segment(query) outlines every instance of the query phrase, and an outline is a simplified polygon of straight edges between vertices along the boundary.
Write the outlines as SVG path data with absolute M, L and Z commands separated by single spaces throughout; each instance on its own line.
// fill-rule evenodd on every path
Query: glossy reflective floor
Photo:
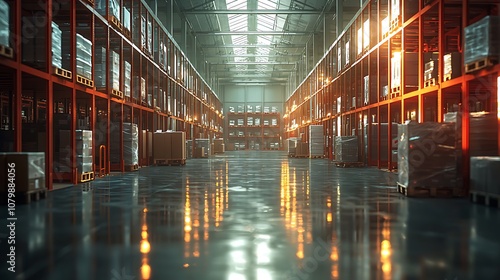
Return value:
M 290 279 L 345 279 L 349 280 L 378 279 L 500 279 L 500 210 L 471 204 L 465 199 L 406 199 L 397 194 L 394 187 L 395 175 L 372 168 L 337 168 L 326 160 L 288 159 L 283 152 L 249 152 L 237 151 L 207 159 L 192 159 L 183 167 L 151 167 L 52 192 L 46 200 L 17 207 L 17 276 L 6 272 L 5 260 L 0 263 L 0 279 L 103 279 L 107 280 L 172 279 L 257 280 Z M 2 261 L 6 254 L 6 228 L 1 226 Z M 2 218 L 7 206 L 1 206 Z

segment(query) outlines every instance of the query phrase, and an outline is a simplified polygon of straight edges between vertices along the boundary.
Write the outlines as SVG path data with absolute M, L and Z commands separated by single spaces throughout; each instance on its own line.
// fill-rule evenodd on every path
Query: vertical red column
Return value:
M 19 38 L 16 42 L 16 44 L 14 47 L 16 55 L 17 65 L 16 70 L 13 75 L 13 80 L 15 81 L 14 90 L 13 94 L 15 103 L 13 107 L 14 139 L 14 151 L 18 152 L 22 152 L 22 119 L 21 115 L 22 105 L 22 83 L 21 60 L 21 42 L 22 38 L 21 25 L 21 9 L 22 1 L 16 1 L 15 8 L 15 17 L 16 21 L 15 28 L 15 34 L 19 34 Z
M 53 136 L 53 114 L 54 110 L 53 91 L 53 80 L 50 74 L 47 89 L 46 112 L 47 116 L 46 117 L 47 122 L 46 125 L 46 146 L 45 150 L 46 168 L 45 174 L 46 178 L 46 186 L 48 190 L 52 190 L 53 174 Z M 52 15 L 52 1 L 47 1 L 47 23 L 51 27 Z M 47 27 L 48 46 L 52 46 L 52 29 Z M 52 52 L 48 50 L 48 55 L 47 57 L 50 65 L 52 60 Z
M 462 75 L 462 155 L 463 173 L 464 187 L 466 192 L 470 191 L 469 190 L 470 164 L 470 158 L 469 147 L 470 143 L 469 138 L 470 114 L 469 105 L 469 85 Z M 469 0 L 462 0 L 462 25 L 464 29 L 468 24 L 468 8 Z M 464 63 L 462 55 L 462 68 Z

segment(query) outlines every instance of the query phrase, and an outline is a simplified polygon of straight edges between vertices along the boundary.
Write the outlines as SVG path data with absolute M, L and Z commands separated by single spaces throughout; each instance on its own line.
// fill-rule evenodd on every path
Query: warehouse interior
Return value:
M 0 0 L 0 210 L 4 221 L 0 228 L 1 279 L 212 279 L 217 280 L 368 279 L 500 279 L 500 7 L 499 0 L 63 0 L 30 1 Z

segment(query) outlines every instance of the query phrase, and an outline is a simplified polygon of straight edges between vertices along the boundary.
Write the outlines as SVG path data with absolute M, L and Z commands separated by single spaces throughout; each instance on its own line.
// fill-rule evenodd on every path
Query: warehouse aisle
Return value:
M 192 159 L 183 167 L 148 167 L 132 173 L 101 179 L 89 184 L 52 192 L 47 200 L 17 208 L 17 279 L 114 279 L 166 279 L 263 280 L 286 279 L 500 279 L 498 264 L 500 257 L 500 211 L 472 204 L 465 200 L 407 199 L 399 196 L 393 187 L 395 175 L 371 168 L 357 169 L 340 169 L 325 160 L 289 159 L 281 152 L 250 152 L 238 151 L 206 159 Z M 6 267 L 2 260 L 0 278 L 5 280 Z M 0 210 L 6 212 L 5 205 Z

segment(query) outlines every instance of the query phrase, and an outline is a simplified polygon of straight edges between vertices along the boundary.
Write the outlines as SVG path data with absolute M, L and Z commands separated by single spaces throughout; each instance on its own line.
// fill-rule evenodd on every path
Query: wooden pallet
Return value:
M 80 173 L 78 177 L 79 181 L 77 182 L 81 183 L 90 181 L 94 180 L 94 172 L 92 171 L 88 172 L 86 172 Z
M 3 57 L 13 58 L 13 49 L 7 46 L 1 45 L 0 46 L 0 55 L 5 56 Z
M 399 94 L 401 90 L 401 86 L 396 86 L 398 87 L 391 88 L 391 94 L 397 93 Z
M 348 168 L 351 167 L 363 167 L 364 165 L 364 163 L 362 162 L 340 162 L 336 161 L 335 163 L 336 167 Z
M 465 190 L 462 188 L 438 187 L 437 186 L 431 187 L 413 187 L 409 188 L 402 184 L 398 182 L 397 185 L 398 192 L 405 196 L 410 197 L 461 197 L 465 196 Z
M 444 75 L 444 81 L 448 81 L 451 80 L 452 76 L 451 78 L 451 74 L 448 74 Z
M 123 92 L 118 90 L 112 89 L 111 94 L 113 96 L 117 97 L 121 99 L 123 99 Z
M 125 36 L 130 39 L 131 39 L 131 31 L 125 28 L 123 28 L 122 31 Z
M 398 28 L 399 27 L 400 27 L 401 18 L 400 17 L 402 16 L 398 16 L 398 17 L 392 20 L 391 21 L 389 27 L 390 32 L 391 32 Z
M 430 79 L 424 82 L 424 87 L 426 87 L 435 86 L 436 84 L 436 80 L 437 79 L 433 78 L 431 79 Z
M 67 79 L 72 79 L 72 72 L 68 70 L 56 67 L 53 67 L 53 74 Z
M 154 56 L 149 52 L 149 51 L 147 47 L 143 46 L 142 45 L 141 49 L 143 53 L 151 58 Z
M 118 30 L 122 31 L 123 30 L 123 26 L 122 24 L 115 16 L 111 15 L 110 14 L 108 21 L 109 22 L 111 22 L 113 26 L 115 26 Z
M 465 65 L 465 72 L 468 73 L 476 71 L 490 66 L 494 65 L 498 63 L 498 59 L 489 57 Z
M 295 154 L 294 157 L 297 158 L 309 158 L 309 155 L 299 155 Z
M 476 191 L 471 191 L 470 194 L 470 200 L 474 203 L 497 208 L 500 208 L 500 195 L 498 194 L 493 194 L 484 192 Z
M 158 166 L 184 166 L 186 163 L 186 159 L 155 159 L 154 163 Z
M 76 75 L 77 82 L 86 86 L 91 87 L 93 88 L 94 86 L 94 81 L 79 75 Z
M 323 159 L 324 158 L 323 154 L 322 156 L 316 156 L 318 155 L 314 156 L 309 156 L 309 158 L 314 159 Z
M 16 203 L 25 204 L 29 204 L 33 201 L 38 201 L 43 198 L 47 197 L 48 190 L 44 188 L 45 189 L 32 190 L 25 192 L 17 192 L 15 193 Z
M 137 171 L 138 169 L 138 164 L 134 164 L 136 165 L 126 165 L 125 164 L 124 169 L 126 172 Z

